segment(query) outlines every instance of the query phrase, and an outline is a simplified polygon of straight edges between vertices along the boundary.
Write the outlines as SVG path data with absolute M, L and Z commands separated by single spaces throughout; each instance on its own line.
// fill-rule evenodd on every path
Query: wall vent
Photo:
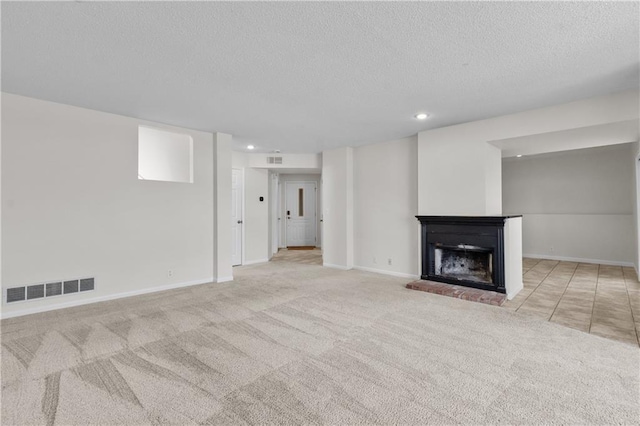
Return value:
M 84 278 L 71 280 L 51 282 L 44 284 L 36 284 L 28 286 L 10 288 L 6 289 L 6 303 L 25 301 L 75 293 L 95 290 L 95 278 Z
M 47 283 L 46 286 L 46 297 L 61 295 L 62 293 L 62 282 L 54 282 L 52 283 Z
M 28 286 L 26 290 L 27 300 L 41 298 L 45 297 L 45 284 L 38 284 L 36 285 Z
M 79 284 L 78 280 L 71 280 L 69 281 L 64 281 L 64 287 L 63 285 L 64 290 L 64 294 L 74 293 L 78 292 L 78 284 Z
M 25 299 L 25 287 L 17 287 L 13 288 L 8 288 L 7 291 L 7 303 L 26 300 Z
M 283 164 L 283 157 L 278 157 L 270 156 L 272 157 L 267 157 L 267 163 L 270 164 Z
M 94 290 L 94 278 L 88 278 L 84 279 L 81 279 L 80 282 L 80 292 Z

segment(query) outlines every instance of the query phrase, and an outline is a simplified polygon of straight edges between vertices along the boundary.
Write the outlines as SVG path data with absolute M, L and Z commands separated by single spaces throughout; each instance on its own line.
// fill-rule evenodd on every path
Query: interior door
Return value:
M 316 182 L 286 182 L 286 236 L 287 246 L 315 246 L 316 240 Z
M 232 228 L 232 266 L 240 265 L 242 262 L 242 229 L 243 223 L 242 204 L 243 192 L 242 171 L 238 169 L 232 169 L 232 191 L 231 204 L 232 212 L 231 216 L 232 222 L 231 224 Z

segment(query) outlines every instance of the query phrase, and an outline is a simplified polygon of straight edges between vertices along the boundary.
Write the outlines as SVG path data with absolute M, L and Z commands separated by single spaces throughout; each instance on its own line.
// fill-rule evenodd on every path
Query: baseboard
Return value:
M 233 281 L 234 277 L 232 276 L 228 276 L 226 277 L 220 277 L 214 282 L 219 283 L 227 282 L 232 281 Z
M 5 319 L 66 308 L 113 300 L 123 298 L 141 295 L 163 291 L 185 287 L 223 281 L 215 281 L 212 276 L 211 278 L 172 284 L 164 286 L 149 288 L 138 290 L 85 299 L 65 302 L 52 305 L 41 306 L 17 311 L 5 312 L 0 313 L 0 318 Z M 6 304 L 2 309 L 6 308 Z
M 354 266 L 354 269 L 369 272 L 387 275 L 403 278 L 414 279 L 419 279 L 418 275 L 411 274 L 392 271 L 384 270 L 377 269 L 373 268 L 358 266 Z
M 257 264 L 270 262 L 269 261 L 269 259 L 265 259 L 262 259 L 250 261 L 246 261 L 241 265 L 244 266 Z
M 632 262 L 622 262 L 606 260 L 596 259 L 577 258 L 571 257 L 558 256 L 533 254 L 523 253 L 523 257 L 526 258 L 543 259 L 563 261 L 597 264 L 616 266 L 631 267 L 636 267 Z
M 342 270 L 348 270 L 352 269 L 352 268 L 340 265 L 336 265 L 327 263 L 323 263 L 324 268 L 325 267 Z

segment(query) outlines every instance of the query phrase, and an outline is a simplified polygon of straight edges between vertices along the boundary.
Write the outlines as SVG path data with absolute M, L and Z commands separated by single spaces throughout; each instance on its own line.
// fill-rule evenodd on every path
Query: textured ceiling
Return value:
M 359 145 L 403 137 L 428 129 L 639 87 L 639 2 L 533 2 L 519 3 L 477 2 L 370 3 L 358 2 L 283 3 L 141 2 L 2 2 L 2 91 L 207 131 L 233 133 L 237 149 L 252 142 L 260 153 L 280 148 L 282 152 L 314 152 L 345 145 Z M 420 110 L 431 113 L 433 118 L 421 123 L 411 117 Z

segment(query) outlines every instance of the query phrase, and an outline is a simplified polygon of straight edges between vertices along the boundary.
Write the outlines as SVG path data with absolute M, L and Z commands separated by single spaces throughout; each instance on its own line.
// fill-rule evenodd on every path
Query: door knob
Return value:
M 238 220 L 237 222 L 238 224 L 242 224 L 244 222 L 242 220 Z

